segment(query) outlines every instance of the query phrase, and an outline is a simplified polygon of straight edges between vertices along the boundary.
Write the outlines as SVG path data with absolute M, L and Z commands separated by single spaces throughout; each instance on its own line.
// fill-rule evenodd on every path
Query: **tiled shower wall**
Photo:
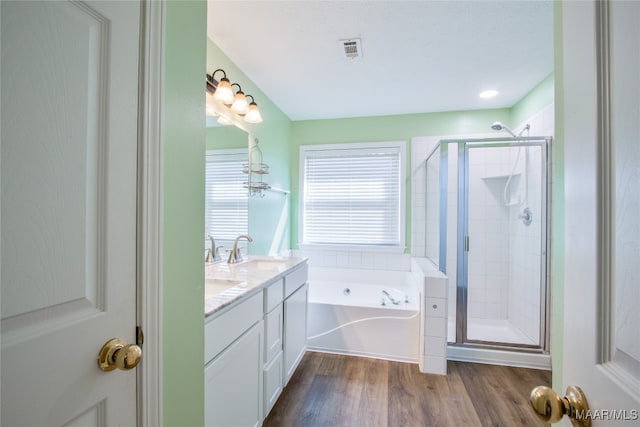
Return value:
M 511 285 L 509 294 L 508 309 L 508 319 L 528 337 L 539 344 L 541 311 L 542 294 L 539 285 L 546 272 L 541 262 L 542 251 L 546 251 L 546 242 L 548 238 L 540 234 L 542 229 L 540 222 L 545 220 L 548 206 L 541 206 L 541 193 L 544 189 L 537 185 L 531 184 L 541 182 L 540 174 L 542 169 L 540 163 L 542 157 L 539 153 L 540 148 L 532 148 L 530 152 L 529 177 L 529 206 L 533 213 L 533 221 L 531 226 L 526 226 L 519 220 L 516 211 L 510 214 L 510 231 L 511 262 L 510 281 Z M 551 104 L 520 125 L 531 124 L 530 135 L 554 136 L 554 104 Z M 547 199 L 550 203 L 553 195 L 548 195 Z M 524 185 L 523 179 L 519 185 Z M 549 180 L 552 174 L 548 173 Z
M 497 147 L 495 148 L 475 148 L 469 150 L 469 225 L 470 247 L 468 258 L 468 319 L 484 319 L 501 320 L 507 318 L 507 307 L 509 287 L 510 252 L 509 243 L 509 229 L 504 225 L 508 223 L 509 208 L 505 206 L 503 195 L 506 182 L 513 168 L 513 160 L 509 157 L 514 148 Z

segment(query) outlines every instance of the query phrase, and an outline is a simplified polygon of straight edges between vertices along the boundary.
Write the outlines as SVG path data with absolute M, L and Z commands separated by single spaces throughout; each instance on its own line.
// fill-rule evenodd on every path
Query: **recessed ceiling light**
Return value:
M 482 98 L 490 98 L 495 97 L 498 93 L 498 91 L 496 90 L 487 90 L 482 92 L 478 95 Z

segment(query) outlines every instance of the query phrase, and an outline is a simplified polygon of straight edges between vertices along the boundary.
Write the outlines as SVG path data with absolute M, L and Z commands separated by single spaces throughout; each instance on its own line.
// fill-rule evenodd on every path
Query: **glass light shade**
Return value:
M 244 118 L 245 122 L 250 123 L 261 123 L 263 120 L 259 111 L 256 103 L 252 102 L 249 106 L 249 110 L 246 114 Z
M 230 108 L 234 113 L 241 115 L 246 115 L 249 110 L 249 104 L 246 97 L 242 91 L 238 91 L 235 95 L 234 101 Z
M 235 98 L 229 80 L 223 77 L 218 84 L 214 93 L 214 98 L 226 104 L 232 104 Z

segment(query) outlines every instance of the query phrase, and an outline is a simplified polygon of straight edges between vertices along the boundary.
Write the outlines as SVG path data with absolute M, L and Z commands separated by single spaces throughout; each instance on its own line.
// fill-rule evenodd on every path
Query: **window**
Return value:
M 400 142 L 302 146 L 300 156 L 301 192 L 301 243 L 312 245 L 329 245 L 396 248 L 404 250 L 405 174 L 405 142 Z
M 213 236 L 217 245 L 225 243 L 229 246 L 238 235 L 248 233 L 248 192 L 245 186 L 248 177 L 243 171 L 243 164 L 248 163 L 248 154 L 246 149 L 242 150 L 208 150 L 206 156 L 205 175 L 206 173 L 205 190 L 206 197 L 205 204 L 205 219 L 206 233 Z M 209 247 L 210 243 L 208 239 L 205 239 L 205 248 Z

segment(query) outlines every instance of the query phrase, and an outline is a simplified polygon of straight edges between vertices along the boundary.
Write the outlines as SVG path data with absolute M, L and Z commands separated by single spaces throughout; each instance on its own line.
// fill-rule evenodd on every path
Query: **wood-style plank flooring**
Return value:
M 418 365 L 357 357 L 311 352 L 307 352 L 298 368 L 264 423 L 264 427 L 280 427 L 293 426 L 398 427 L 439 426 L 446 427 L 493 426 L 518 427 L 548 425 L 537 418 L 528 404 L 528 397 L 532 388 L 538 385 L 550 386 L 552 374 L 548 371 L 448 361 L 448 376 L 431 375 L 419 373 Z

